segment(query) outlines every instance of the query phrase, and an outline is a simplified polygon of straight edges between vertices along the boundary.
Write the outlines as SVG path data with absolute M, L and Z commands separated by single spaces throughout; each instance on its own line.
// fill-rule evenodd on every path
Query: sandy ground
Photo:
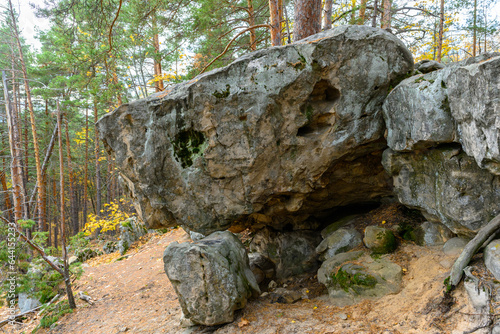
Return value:
M 40 330 L 36 333 L 71 333 L 106 334 L 123 333 L 257 333 L 262 334 L 289 333 L 413 333 L 417 334 L 430 333 L 461 333 L 473 327 L 474 312 L 470 307 L 462 285 L 454 292 L 455 302 L 448 313 L 443 314 L 437 307 L 443 293 L 443 283 L 455 259 L 444 254 L 440 248 L 427 248 L 404 242 L 394 254 L 386 255 L 404 268 L 403 287 L 401 293 L 347 307 L 336 307 L 325 295 L 315 296 L 313 291 L 319 291 L 315 277 L 288 285 L 300 289 L 306 288 L 311 290 L 311 298 L 288 304 L 272 303 L 270 297 L 263 297 L 250 301 L 245 309 L 236 313 L 234 322 L 223 326 L 206 328 L 200 327 L 184 328 L 180 326 L 181 310 L 175 293 L 163 270 L 162 253 L 169 242 L 189 240 L 187 235 L 179 228 L 162 235 L 156 235 L 131 251 L 128 258 L 118 261 L 119 254 L 112 254 L 88 261 L 89 265 L 80 279 L 74 282 L 74 291 L 83 291 L 93 298 L 94 304 L 90 305 L 81 300 L 77 300 L 78 310 L 60 319 L 53 330 Z M 40 320 L 35 316 L 25 320 L 21 326 L 13 327 L 8 325 L 0 329 L 0 333 L 30 333 Z

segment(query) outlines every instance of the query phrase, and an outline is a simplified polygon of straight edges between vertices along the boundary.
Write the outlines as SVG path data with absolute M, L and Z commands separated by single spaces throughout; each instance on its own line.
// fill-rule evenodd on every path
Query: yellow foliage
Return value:
M 87 222 L 84 228 L 84 233 L 88 236 L 97 230 L 100 229 L 101 232 L 114 231 L 117 225 L 130 217 L 131 216 L 119 209 L 119 202 L 111 202 L 104 205 L 104 209 L 101 210 L 102 216 L 100 217 L 93 214 L 89 214 L 88 217 Z M 123 204 L 126 201 L 123 199 L 118 200 Z

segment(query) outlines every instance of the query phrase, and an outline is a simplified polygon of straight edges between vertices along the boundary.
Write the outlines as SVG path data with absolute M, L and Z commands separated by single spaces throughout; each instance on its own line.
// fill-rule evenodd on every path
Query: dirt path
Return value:
M 336 307 L 324 296 L 303 300 L 293 304 L 271 303 L 269 296 L 250 301 L 245 309 L 238 312 L 234 322 L 218 328 L 182 328 L 179 324 L 181 312 L 176 295 L 163 270 L 162 254 L 165 247 L 171 242 L 188 240 L 187 236 L 180 228 L 163 235 L 156 235 L 145 244 L 131 251 L 128 258 L 117 262 L 118 254 L 110 254 L 91 261 L 80 279 L 75 282 L 75 291 L 85 291 L 94 299 L 94 306 L 78 300 L 78 310 L 59 320 L 57 326 L 51 330 L 41 330 L 37 333 L 67 333 L 112 334 L 124 332 L 129 333 L 247 333 L 271 334 L 278 333 L 355 333 L 360 334 L 382 333 L 386 334 L 409 333 L 460 333 L 471 326 L 462 312 L 473 312 L 465 306 L 466 297 L 460 289 L 456 294 L 456 303 L 446 317 L 436 317 L 437 313 L 433 308 L 442 293 L 443 282 L 454 259 L 444 255 L 441 250 L 421 247 L 409 243 L 401 246 L 395 254 L 388 257 L 404 267 L 403 289 L 399 294 L 386 296 L 376 301 L 367 301 L 350 307 Z M 37 323 L 37 319 L 32 319 L 20 329 L 4 327 L 4 332 L 29 333 Z M 317 284 L 313 279 L 302 283 L 297 288 L 315 289 Z

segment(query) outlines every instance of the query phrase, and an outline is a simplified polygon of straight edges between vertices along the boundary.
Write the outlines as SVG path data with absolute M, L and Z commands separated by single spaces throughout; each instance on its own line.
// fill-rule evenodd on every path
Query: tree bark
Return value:
M 22 205 L 24 194 L 22 187 L 22 174 L 20 168 L 21 165 L 19 152 L 20 151 L 19 144 L 20 143 L 18 125 L 17 119 L 13 118 L 12 106 L 8 90 L 6 73 L 2 70 L 2 76 L 4 91 L 4 95 L 6 111 L 9 140 L 9 145 L 12 157 L 11 164 L 11 177 L 13 189 L 14 214 L 15 222 L 23 218 L 22 209 Z
M 70 193 L 70 206 L 71 218 L 72 234 L 76 235 L 79 231 L 78 212 L 76 198 L 76 193 L 74 181 L 74 176 L 73 171 L 71 154 L 70 147 L 69 131 L 68 120 L 66 116 L 65 121 L 65 132 L 67 160 L 68 170 L 69 183 Z
M 440 0 L 440 13 L 439 32 L 438 38 L 437 55 L 437 61 L 441 63 L 442 55 L 443 36 L 444 32 L 444 0 Z
M 87 212 L 88 194 L 87 190 L 88 182 L 88 132 L 89 129 L 88 124 L 88 107 L 86 108 L 85 119 L 85 151 L 84 172 L 84 182 L 83 189 L 84 193 L 83 198 L 83 227 L 86 225 L 87 221 Z
M 20 41 L 19 33 L 18 31 L 11 0 L 9 0 L 9 8 L 14 36 L 17 42 L 20 63 L 23 76 L 26 96 L 28 104 L 28 109 L 30 114 L 30 118 L 33 141 L 38 187 L 38 192 L 37 203 L 39 211 L 39 228 L 41 229 L 45 222 L 45 203 L 41 202 L 44 197 L 43 193 L 45 189 L 41 171 L 41 165 L 39 151 L 39 147 L 33 106 L 31 97 L 31 93 L 28 79 L 26 66 Z
M 392 15 L 391 10 L 391 0 L 383 0 L 383 14 L 382 18 L 381 27 L 383 29 L 390 29 L 391 25 L 391 19 Z
M 323 9 L 323 13 L 322 30 L 327 30 L 332 28 L 332 10 L 333 0 L 325 0 Z
M 154 36 L 153 34 L 154 57 L 154 73 L 156 81 L 155 82 L 155 88 L 156 92 L 164 91 L 164 81 L 158 78 L 162 78 L 161 58 L 159 40 L 158 31 L 157 33 L 157 29 L 156 11 L 152 16 L 152 25 Z
M 373 12 L 372 19 L 372 26 L 373 28 L 377 27 L 377 23 L 378 9 L 378 0 L 374 0 Z
M 248 12 L 248 22 L 249 26 L 254 26 L 255 24 L 255 16 L 253 4 L 253 0 L 247 0 Z M 250 50 L 255 51 L 257 47 L 256 46 L 256 38 L 255 29 L 250 29 Z
M 359 12 L 359 16 L 357 24 L 359 25 L 363 25 L 366 19 L 366 12 L 367 0 L 361 0 L 361 3 Z
M 477 22 L 477 0 L 474 0 L 473 17 L 473 57 L 477 56 L 476 55 L 476 48 L 477 38 L 476 34 L 477 28 L 476 26 Z
M 294 33 L 294 42 L 298 41 L 309 36 L 317 33 L 321 31 L 321 0 L 295 0 L 295 17 L 293 35 Z
M 97 126 L 98 116 L 97 102 L 94 100 L 94 111 L 95 133 L 95 156 L 96 162 L 95 160 L 96 176 L 96 193 L 95 208 L 96 212 L 94 213 L 98 216 L 101 216 L 101 181 L 100 168 L 100 164 L 99 157 L 100 159 L 100 154 L 99 135 Z
M 4 169 L 0 174 L 0 182 L 3 190 L 4 196 L 5 211 L 7 212 L 7 216 L 10 217 L 12 212 L 12 206 L 10 201 L 10 197 L 6 182 L 6 172 Z
M 492 234 L 497 232 L 500 227 L 500 215 L 496 215 L 488 224 L 481 228 L 474 238 L 466 245 L 461 254 L 455 262 L 451 270 L 449 284 L 453 287 L 457 286 L 461 279 L 463 275 L 463 270 L 468 264 L 475 253 Z
M 62 115 L 61 111 L 59 107 L 59 101 L 57 101 L 57 109 L 58 113 L 57 117 L 58 127 L 59 160 L 60 184 L 60 212 L 61 234 L 62 251 L 64 267 L 63 277 L 65 282 L 69 306 L 73 309 L 76 308 L 76 305 L 72 291 L 69 272 L 68 258 L 67 254 L 66 245 L 66 227 L 64 205 L 65 201 L 64 190 L 64 165 L 63 156 L 62 123 Z
M 277 46 L 281 45 L 281 22 L 279 4 L 279 0 L 269 0 L 270 19 L 270 23 L 271 29 L 270 28 L 271 40 L 271 45 L 273 46 Z

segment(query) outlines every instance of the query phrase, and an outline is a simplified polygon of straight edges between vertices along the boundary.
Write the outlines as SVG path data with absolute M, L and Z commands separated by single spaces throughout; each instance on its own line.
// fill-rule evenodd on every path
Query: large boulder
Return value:
M 164 253 L 164 269 L 178 296 L 184 316 L 196 324 L 212 326 L 233 321 L 235 311 L 244 307 L 247 303 L 247 299 L 253 295 L 258 295 L 260 291 L 254 276 L 249 267 L 249 262 L 246 250 L 238 238 L 228 231 L 216 232 L 201 240 L 191 243 L 186 242 L 181 244 L 174 242 L 167 247 Z
M 387 142 L 390 149 L 384 153 L 383 165 L 393 178 L 394 190 L 400 202 L 408 206 L 420 209 L 424 215 L 431 221 L 443 223 L 455 233 L 466 235 L 472 235 L 499 212 L 500 176 L 500 104 L 498 100 L 500 93 L 500 53 L 486 54 L 447 66 L 443 69 L 426 74 L 410 77 L 399 84 L 388 96 L 383 106 L 383 112 L 387 127 Z
M 383 30 L 364 26 L 342 26 L 317 34 L 293 44 L 261 50 L 242 57 L 226 67 L 209 72 L 144 99 L 123 105 L 100 120 L 98 127 L 108 152 L 112 154 L 135 203 L 138 213 L 150 228 L 184 225 L 191 230 L 205 234 L 237 225 L 242 229 L 252 224 L 269 225 L 279 228 L 304 222 L 311 216 L 323 214 L 329 209 L 354 203 L 376 201 L 391 194 L 389 180 L 380 164 L 381 153 L 385 146 L 381 107 L 390 87 L 394 87 L 413 67 L 412 55 L 395 36 Z
M 443 146 L 423 151 L 404 153 L 398 153 L 391 150 L 384 152 L 383 164 L 394 178 L 394 190 L 400 202 L 412 207 L 421 209 L 424 216 L 430 221 L 441 222 L 456 234 L 471 235 L 488 222 L 500 212 L 500 178 L 479 167 L 473 159 L 463 152 L 458 144 L 457 146 Z

